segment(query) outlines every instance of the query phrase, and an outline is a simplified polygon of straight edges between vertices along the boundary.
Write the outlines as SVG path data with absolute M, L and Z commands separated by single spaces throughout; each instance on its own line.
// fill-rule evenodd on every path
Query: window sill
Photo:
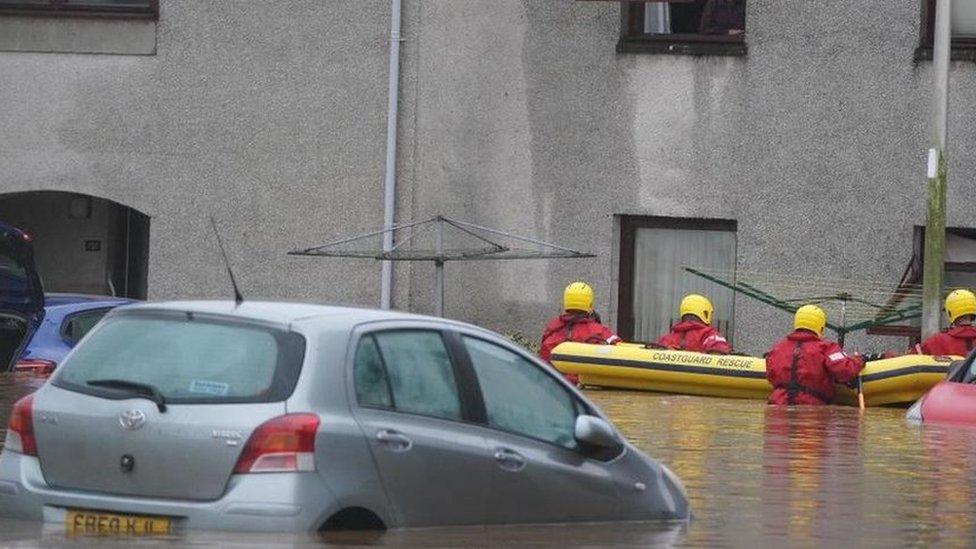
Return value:
M 156 55 L 156 21 L 149 19 L 117 19 L 109 20 L 97 18 L 59 18 L 26 16 L 18 17 L 0 16 L 0 52 L 60 53 L 134 55 Z
M 0 17 L 9 16 L 19 17 L 72 18 L 94 18 L 115 19 L 158 20 L 158 11 L 155 5 L 147 9 L 115 8 L 102 6 L 96 7 L 74 6 L 68 7 L 61 7 L 48 5 L 42 6 L 7 4 L 0 6 Z
M 954 44 L 951 49 L 950 58 L 953 61 L 965 61 L 976 62 L 976 43 L 968 42 L 964 44 Z M 915 50 L 914 59 L 916 62 L 925 61 L 932 61 L 933 57 L 933 48 L 929 46 L 920 46 Z
M 748 49 L 744 39 L 724 36 L 696 36 L 692 38 L 683 38 L 664 36 L 644 36 L 640 37 L 621 37 L 617 44 L 617 53 L 640 53 L 674 55 L 707 56 L 724 56 L 741 57 L 747 55 Z

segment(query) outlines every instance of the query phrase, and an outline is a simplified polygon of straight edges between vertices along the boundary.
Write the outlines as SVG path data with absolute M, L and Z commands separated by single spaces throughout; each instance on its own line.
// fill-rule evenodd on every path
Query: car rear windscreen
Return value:
M 188 314 L 148 314 L 131 313 L 108 317 L 80 344 L 59 369 L 54 384 L 65 389 L 119 399 L 119 390 L 93 386 L 89 382 L 121 381 L 148 385 L 158 390 L 168 403 L 267 402 L 285 400 L 294 390 L 304 357 L 305 339 L 298 334 L 261 325 Z

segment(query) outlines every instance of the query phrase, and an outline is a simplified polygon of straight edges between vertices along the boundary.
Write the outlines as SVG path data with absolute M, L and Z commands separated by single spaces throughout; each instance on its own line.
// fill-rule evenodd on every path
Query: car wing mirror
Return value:
M 574 435 L 578 442 L 594 447 L 603 448 L 614 448 L 619 447 L 622 443 L 621 439 L 614 428 L 606 421 L 598 417 L 589 415 L 581 415 L 577 417 L 575 424 Z

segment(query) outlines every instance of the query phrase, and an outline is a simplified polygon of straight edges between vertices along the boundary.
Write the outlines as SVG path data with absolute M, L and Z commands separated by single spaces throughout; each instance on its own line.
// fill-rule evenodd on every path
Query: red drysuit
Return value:
M 607 344 L 617 344 L 621 339 L 608 328 L 600 323 L 594 315 L 585 313 L 576 313 L 566 312 L 550 321 L 543 332 L 539 355 L 544 360 L 549 361 L 553 349 L 561 343 L 568 341 L 584 343 Z M 565 374 L 566 378 L 575 384 L 578 380 L 578 376 L 571 374 Z
M 766 377 L 774 388 L 769 398 L 769 404 L 829 404 L 835 396 L 834 383 L 846 383 L 854 379 L 865 365 L 863 359 L 858 356 L 852 357 L 846 354 L 840 346 L 833 342 L 822 339 L 815 334 L 805 330 L 796 330 L 785 338 L 776 343 L 766 355 Z
M 732 350 L 727 341 L 716 329 L 699 321 L 692 320 L 681 322 L 673 326 L 670 333 L 663 335 L 658 339 L 657 344 L 668 349 L 710 353 L 729 354 Z
M 909 354 L 944 355 L 968 356 L 969 352 L 973 349 L 976 338 L 976 327 L 969 325 L 950 326 L 950 327 L 932 336 L 918 344 L 909 350 Z

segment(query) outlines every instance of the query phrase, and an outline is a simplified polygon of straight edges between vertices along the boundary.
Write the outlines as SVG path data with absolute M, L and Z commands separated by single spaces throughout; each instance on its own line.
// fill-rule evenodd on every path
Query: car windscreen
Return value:
M 134 383 L 154 387 L 169 403 L 263 402 L 280 401 L 289 397 L 294 389 L 304 357 L 305 338 L 298 334 L 261 325 L 189 314 L 144 314 L 111 315 L 94 329 L 60 367 L 53 383 L 63 389 L 119 399 L 119 390 L 95 386 L 106 381 Z

